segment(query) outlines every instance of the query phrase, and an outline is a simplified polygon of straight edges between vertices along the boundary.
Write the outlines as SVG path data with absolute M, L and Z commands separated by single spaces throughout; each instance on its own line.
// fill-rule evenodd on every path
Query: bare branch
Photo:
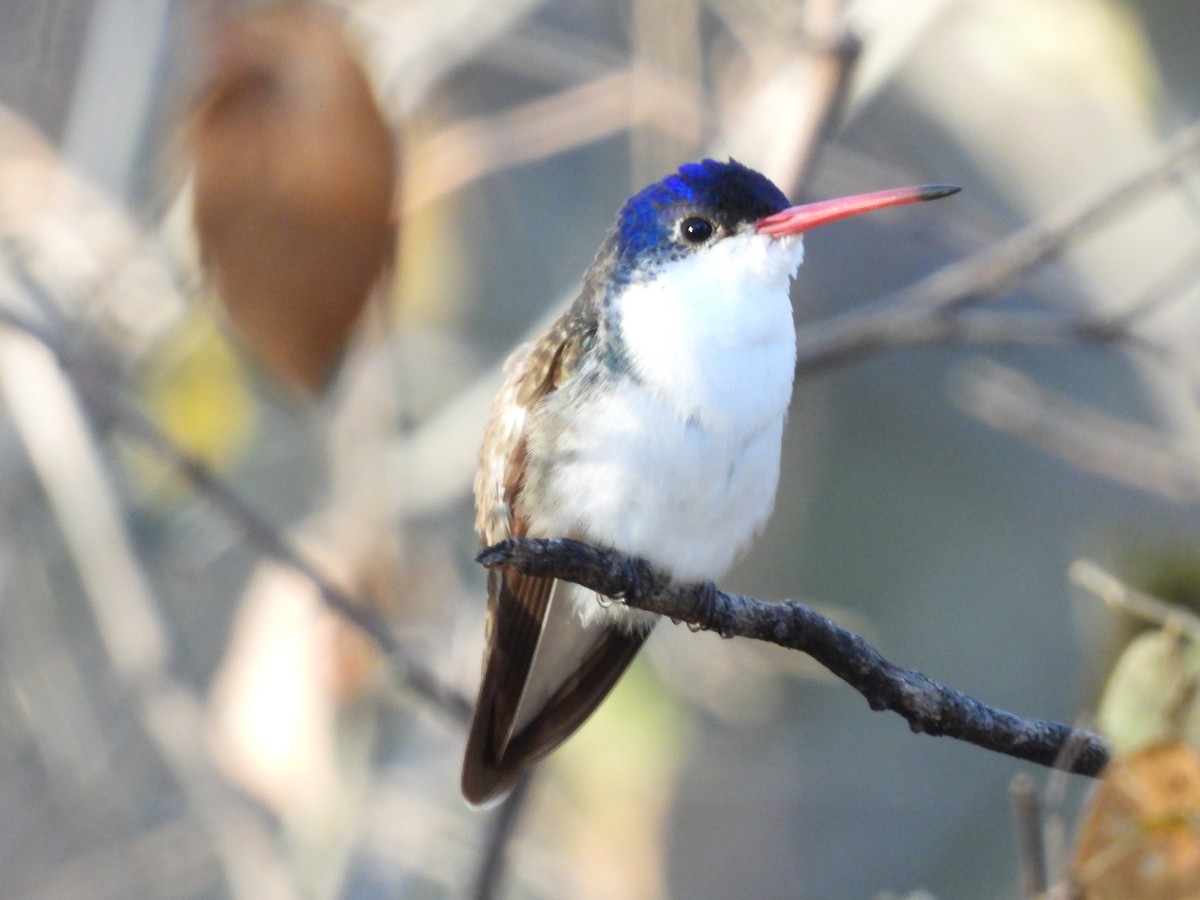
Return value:
M 1200 644 L 1200 617 L 1185 607 L 1165 601 L 1130 586 L 1092 560 L 1082 558 L 1076 560 L 1069 569 L 1069 577 L 1075 584 L 1089 592 L 1109 606 L 1123 611 L 1160 627 L 1173 629 L 1187 635 L 1191 641 Z
M 592 80 L 485 117 L 462 120 L 422 141 L 412 152 L 405 171 L 405 211 L 416 211 L 441 197 L 497 171 L 558 154 L 642 124 L 652 124 L 668 134 L 688 134 L 700 128 L 710 114 L 704 97 L 688 82 L 660 71 L 646 72 L 643 67 L 635 66 L 601 75 Z
M 489 900 L 498 896 L 504 870 L 508 847 L 515 832 L 521 813 L 525 806 L 534 772 L 530 771 L 520 778 L 496 811 L 487 834 L 479 866 L 470 896 L 478 900 Z
M 1020 759 L 1095 777 L 1109 760 L 1109 750 L 1100 736 L 1052 721 L 1026 719 L 994 708 L 887 660 L 865 640 L 795 600 L 771 603 L 720 591 L 712 583 L 680 585 L 653 571 L 646 562 L 565 539 L 510 538 L 482 551 L 476 560 L 489 568 L 505 566 L 530 575 L 563 578 L 642 609 L 727 637 L 739 636 L 765 641 L 806 653 L 861 693 L 875 711 L 892 710 L 905 718 L 914 732 L 951 737 Z
M 806 80 L 811 84 L 807 105 L 802 111 L 802 138 L 795 142 L 794 158 L 788 172 L 790 182 L 800 186 L 811 172 L 815 158 L 842 112 L 848 84 L 862 49 L 862 42 L 847 26 L 845 20 L 845 3 L 841 0 L 810 1 L 804 4 L 804 45 L 810 77 Z
M 312 584 L 328 607 L 361 629 L 378 646 L 396 680 L 455 719 L 465 721 L 470 711 L 470 700 L 442 681 L 394 631 L 380 612 L 336 585 L 315 563 L 288 542 L 274 526 L 244 501 L 201 460 L 183 451 L 114 384 L 110 376 L 86 352 L 86 348 L 8 310 L 0 309 L 0 323 L 28 335 L 46 347 L 54 356 L 88 411 L 144 446 L 183 477 L 185 481 L 233 523 L 257 551 L 294 569 Z M 36 292 L 37 286 L 27 280 L 25 286 Z
M 1200 480 L 1197 449 L 1189 443 L 1081 405 L 1056 392 L 1041 387 L 1024 374 L 1005 366 L 981 360 L 961 369 L 952 385 L 954 401 L 965 411 L 994 428 L 1016 436 L 1059 457 L 1079 468 L 1178 502 L 1195 500 L 1200 494 Z
M 1044 896 L 1048 886 L 1047 881 L 1045 850 L 1042 829 L 1042 817 L 1041 802 L 1037 788 L 1032 779 L 1027 773 L 1023 772 L 1014 777 L 1010 785 L 1010 798 L 1013 808 L 1014 820 L 1017 836 L 1022 892 L 1021 896 L 1027 900 L 1036 900 Z
M 112 672 L 126 691 L 143 730 L 189 803 L 190 812 L 212 841 L 213 853 L 222 866 L 231 893 L 238 897 L 288 897 L 292 893 L 285 873 L 265 830 L 233 800 L 198 749 L 202 732 L 201 704 L 193 692 L 172 677 L 167 667 L 168 641 L 155 599 L 121 515 L 116 491 L 103 466 L 101 455 L 90 434 L 85 411 L 44 345 L 11 331 L 0 336 L 0 387 L 78 574 Z
M 1178 351 L 1161 341 L 1155 340 L 1138 330 L 1141 322 L 1167 305 L 1180 299 L 1200 276 L 1200 249 L 1192 252 L 1136 298 L 1114 311 L 1072 313 L 1039 311 L 999 311 L 964 308 L 931 316 L 921 315 L 895 316 L 888 331 L 881 330 L 871 338 L 870 352 L 897 348 L 936 344 L 975 345 L 1120 345 L 1127 349 L 1140 351 L 1150 358 L 1163 363 L 1174 361 Z
M 914 284 L 870 304 L 827 321 L 806 326 L 798 336 L 798 377 L 843 365 L 876 350 L 908 342 L 902 336 L 940 334 L 939 329 L 963 309 L 1000 296 L 1023 277 L 1064 250 L 1070 242 L 1102 224 L 1167 183 L 1200 152 L 1200 122 L 1183 130 L 1144 167 L 1097 195 L 1080 200 L 965 259 L 941 269 Z
M 870 351 L 939 344 L 1000 346 L 1007 345 L 1103 345 L 1118 344 L 1143 351 L 1155 359 L 1168 359 L 1172 351 L 1166 346 L 1132 330 L 1133 312 L 1124 312 L 1112 315 L 1089 313 L 1076 314 L 1036 311 L 961 310 L 946 315 L 897 317 L 887 332 L 881 331 L 872 337 Z

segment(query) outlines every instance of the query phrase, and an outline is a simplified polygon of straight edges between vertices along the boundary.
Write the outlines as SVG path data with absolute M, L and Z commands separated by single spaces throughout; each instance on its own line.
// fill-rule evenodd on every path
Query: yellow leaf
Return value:
M 1158 742 L 1183 737 L 1195 746 L 1200 746 L 1200 706 L 1197 702 L 1197 687 L 1200 683 L 1200 648 L 1181 634 L 1165 629 L 1141 634 L 1129 644 L 1115 667 L 1104 692 L 1098 712 L 1098 725 L 1121 756 Z

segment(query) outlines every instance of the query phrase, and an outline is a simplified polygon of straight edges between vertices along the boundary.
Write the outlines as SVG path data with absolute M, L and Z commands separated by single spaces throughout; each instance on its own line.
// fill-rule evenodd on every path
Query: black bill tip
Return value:
M 955 194 L 961 191 L 961 187 L 950 185 L 933 184 L 924 186 L 919 189 L 919 195 L 917 199 L 922 202 L 934 200 Z

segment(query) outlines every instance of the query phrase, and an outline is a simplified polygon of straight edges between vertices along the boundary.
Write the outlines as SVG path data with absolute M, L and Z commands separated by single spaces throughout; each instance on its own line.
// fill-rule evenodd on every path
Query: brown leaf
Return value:
M 1135 898 L 1142 900 L 1178 900 L 1200 896 L 1200 756 L 1190 745 L 1180 742 L 1158 744 L 1112 763 L 1106 771 L 1105 780 L 1090 807 L 1080 833 L 1073 869 L 1074 881 L 1088 900 Z
M 393 195 L 396 176 L 393 142 L 362 69 L 335 16 L 306 3 L 277 3 L 221 25 L 216 37 L 212 77 L 191 118 L 189 139 L 195 160 L 195 218 L 203 255 L 215 278 L 220 297 L 239 333 L 271 372 L 310 391 L 320 387 L 342 350 L 370 292 L 388 259 L 393 240 Z

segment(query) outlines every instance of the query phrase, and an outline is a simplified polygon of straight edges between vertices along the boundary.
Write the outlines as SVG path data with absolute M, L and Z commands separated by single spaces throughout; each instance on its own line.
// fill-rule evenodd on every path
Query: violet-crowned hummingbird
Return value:
M 510 536 L 568 537 L 635 556 L 680 582 L 713 581 L 725 573 L 763 527 L 772 511 L 779 474 L 782 432 L 792 388 L 796 353 L 789 285 L 803 258 L 802 231 L 859 213 L 947 196 L 959 188 L 941 185 L 901 188 L 794 207 L 769 179 L 735 161 L 688 164 L 627 200 L 585 276 L 579 297 L 542 336 L 515 351 L 505 365 L 506 379 L 490 413 L 475 482 L 476 528 L 486 546 Z M 500 570 L 490 572 L 486 657 L 464 761 L 462 789 L 467 801 L 481 805 L 504 794 L 529 765 L 548 754 L 578 729 L 611 690 L 645 640 L 658 617 L 614 603 L 571 583 Z

